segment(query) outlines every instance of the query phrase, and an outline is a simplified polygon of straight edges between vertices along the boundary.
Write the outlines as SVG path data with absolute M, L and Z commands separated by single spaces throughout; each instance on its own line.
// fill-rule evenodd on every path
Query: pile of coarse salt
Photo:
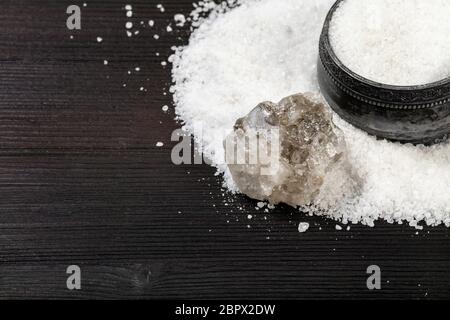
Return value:
M 259 103 L 266 100 L 277 101 L 286 96 L 299 92 L 319 92 L 316 76 L 316 67 L 318 51 L 318 41 L 323 21 L 334 0 L 240 0 L 232 2 L 232 9 L 223 4 L 216 5 L 211 1 L 202 2 L 210 13 L 208 17 L 197 21 L 188 46 L 177 49 L 172 57 L 174 85 L 172 89 L 178 117 L 183 121 L 185 130 L 194 134 L 204 153 L 224 176 L 224 184 L 230 191 L 237 191 L 224 163 L 223 141 L 238 118 L 244 116 Z M 419 222 L 424 221 L 429 225 L 450 224 L 450 197 L 446 194 L 450 187 L 450 145 L 446 143 L 427 148 L 396 144 L 378 140 L 354 128 L 336 117 L 336 123 L 345 133 L 351 162 L 364 180 L 364 189 L 353 201 L 332 212 L 322 212 L 309 208 L 310 214 L 324 214 L 347 223 L 363 223 L 372 226 L 377 219 L 400 223 L 406 221 L 412 226 L 420 228 Z M 197 7 L 195 15 L 202 10 Z
M 421 85 L 441 80 L 450 76 L 450 61 L 449 57 L 450 47 L 450 2 L 446 0 L 372 0 L 368 1 L 354 0 L 345 0 L 339 6 L 333 16 L 330 26 L 330 40 L 337 57 L 351 70 L 366 78 L 382 83 L 394 85 Z

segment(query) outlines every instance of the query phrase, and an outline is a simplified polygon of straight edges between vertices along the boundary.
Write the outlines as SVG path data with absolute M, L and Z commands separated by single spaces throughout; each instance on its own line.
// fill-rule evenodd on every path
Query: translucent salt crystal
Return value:
M 359 181 L 352 169 L 347 157 L 347 149 L 343 134 L 332 122 L 332 116 L 328 108 L 312 94 L 297 94 L 283 99 L 277 104 L 270 102 L 261 103 L 245 117 L 237 120 L 233 131 L 224 142 L 227 163 L 234 181 L 241 192 L 256 200 L 267 201 L 273 204 L 284 203 L 294 206 L 307 206 L 314 205 L 322 209 L 333 207 L 346 196 L 355 195 L 359 186 Z

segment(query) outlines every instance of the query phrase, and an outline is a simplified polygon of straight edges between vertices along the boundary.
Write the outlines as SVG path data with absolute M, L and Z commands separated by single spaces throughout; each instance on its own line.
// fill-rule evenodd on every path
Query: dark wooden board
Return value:
M 175 122 L 173 108 L 166 114 L 160 110 L 165 103 L 171 106 L 170 85 L 170 66 L 164 67 L 160 63 L 170 55 L 172 45 L 187 43 L 189 34 L 186 29 L 168 33 L 164 29 L 176 13 L 189 13 L 192 7 L 191 0 L 133 0 L 135 24 L 152 19 L 156 21 L 155 28 L 141 27 L 140 35 L 130 38 L 125 35 L 125 1 L 87 1 L 87 7 L 82 7 L 82 31 L 71 32 L 65 26 L 68 1 L 3 0 L 0 20 L 0 298 L 273 298 L 450 298 L 450 243 L 446 227 L 428 228 L 418 234 L 410 227 L 380 223 L 374 228 L 353 225 L 351 231 L 336 231 L 334 222 L 318 217 L 307 217 L 293 209 L 285 207 L 267 215 L 255 210 L 255 202 L 241 196 L 222 195 L 221 182 L 209 166 L 176 166 L 172 164 L 170 134 L 180 125 Z M 69 291 L 66 287 L 66 267 L 74 263 L 82 268 L 82 291 Z M 374 263 L 382 268 L 382 291 L 369 291 L 366 286 L 366 268 Z M 310 221 L 312 229 L 300 235 L 296 227 L 299 221 Z M 161 2 L 167 11 L 162 14 L 155 6 Z M 126 73 L 138 66 L 142 68 L 141 72 Z M 154 147 L 159 140 L 165 143 L 163 148 Z M 96 36 L 104 37 L 103 43 L 97 43 Z M 159 40 L 152 39 L 155 33 L 162 35 Z

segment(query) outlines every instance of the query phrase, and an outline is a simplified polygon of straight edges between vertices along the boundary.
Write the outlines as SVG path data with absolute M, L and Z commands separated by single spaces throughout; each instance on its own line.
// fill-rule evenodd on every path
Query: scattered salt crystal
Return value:
M 162 111 L 167 112 L 169 109 L 170 108 L 166 105 L 165 104 L 162 108 Z
M 104 65 L 108 65 L 109 61 L 108 63 L 108 60 L 104 60 Z
M 162 4 L 158 4 L 157 7 L 160 11 L 160 12 L 164 13 L 165 11 L 165 9 Z
M 137 72 L 138 72 L 142 69 L 140 67 L 136 67 L 135 70 Z
M 307 231 L 310 227 L 309 223 L 305 222 L 301 222 L 300 224 L 299 222 L 298 231 L 301 233 L 303 233 Z
M 97 37 L 97 42 L 101 43 L 103 40 L 103 38 L 101 37 Z
M 258 202 L 257 205 L 260 209 L 264 208 L 266 204 L 267 203 L 262 202 Z
M 158 40 L 160 38 L 159 35 L 156 34 L 152 37 L 156 40 Z
M 166 28 L 167 33 L 168 32 L 172 32 L 173 30 L 171 26 L 169 24 Z
M 155 24 L 154 20 L 149 20 L 149 22 L 148 23 L 150 27 L 153 27 Z
M 250 221 L 253 217 L 253 216 L 249 214 L 247 217 Z
M 157 142 L 156 145 L 156 147 L 163 147 L 164 145 L 164 143 L 162 142 Z
M 131 18 L 133 16 L 133 12 L 131 11 L 127 11 L 126 14 L 127 17 Z
M 336 225 L 335 228 L 337 231 L 341 231 L 343 229 L 340 225 Z
M 128 31 L 127 32 L 127 36 L 130 37 L 132 36 L 132 32 Z
M 177 26 L 182 27 L 183 27 L 186 22 L 186 19 L 184 15 L 182 14 L 176 14 L 174 17 L 174 21 L 175 21 Z
M 128 4 L 125 6 L 125 10 L 130 11 L 132 10 L 132 6 Z
M 131 22 L 126 22 L 126 29 L 131 29 L 133 27 L 133 23 Z

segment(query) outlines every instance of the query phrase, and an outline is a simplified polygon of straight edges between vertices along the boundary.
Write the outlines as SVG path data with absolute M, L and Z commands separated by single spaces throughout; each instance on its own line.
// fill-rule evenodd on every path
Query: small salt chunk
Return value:
M 149 22 L 148 23 L 150 27 L 153 27 L 155 24 L 154 20 L 149 20 Z
M 125 8 L 127 11 L 131 11 L 132 10 L 132 6 L 128 4 L 125 6 Z
M 257 205 L 260 209 L 264 208 L 266 204 L 267 203 L 262 202 L 258 202 Z
M 335 227 L 337 231 L 341 231 L 342 229 L 343 228 L 339 225 L 335 225 L 337 226 Z
M 306 232 L 309 228 L 310 227 L 309 223 L 305 222 L 301 222 L 300 224 L 299 222 L 298 230 L 301 234 L 302 233 Z
M 157 142 L 156 145 L 156 147 L 163 147 L 164 145 L 164 143 L 162 142 Z
M 166 112 L 170 109 L 169 108 L 167 105 L 164 105 L 162 108 L 163 111 Z
M 133 27 L 133 23 L 131 22 L 126 22 L 126 29 L 131 29 Z
M 174 17 L 174 19 L 176 23 L 177 26 L 182 27 L 183 27 L 186 21 L 186 19 L 184 15 L 182 14 L 176 14 Z
M 101 37 L 97 37 L 97 42 L 101 43 L 103 40 L 103 38 Z
M 104 65 L 108 65 L 109 61 L 108 63 L 108 60 L 104 60 Z
M 165 9 L 162 4 L 158 4 L 157 7 L 160 11 L 160 12 L 164 13 L 162 12 L 165 12 Z

